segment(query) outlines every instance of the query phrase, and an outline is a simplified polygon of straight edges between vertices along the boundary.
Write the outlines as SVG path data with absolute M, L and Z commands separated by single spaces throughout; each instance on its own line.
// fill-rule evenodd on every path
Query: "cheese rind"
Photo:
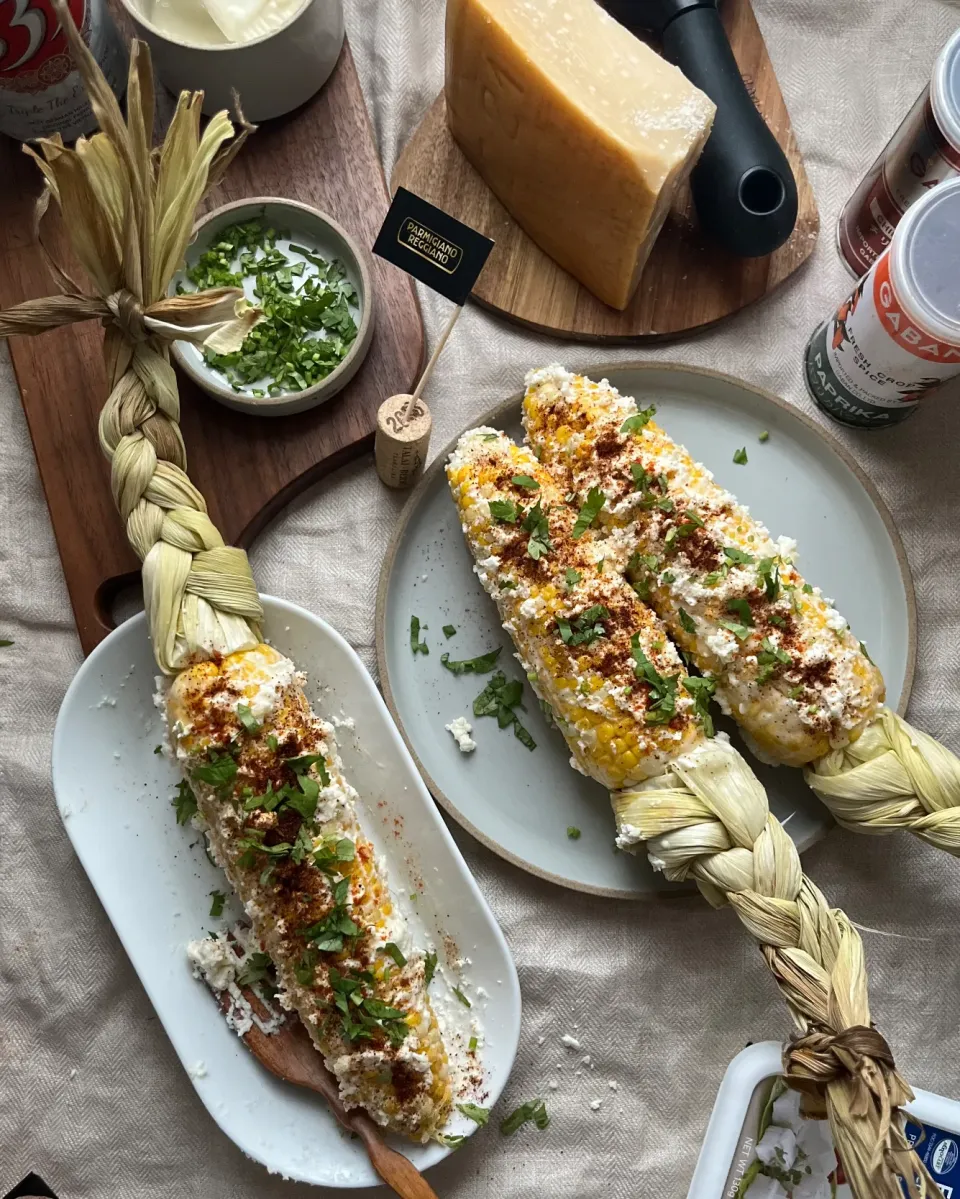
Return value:
M 539 246 L 602 301 L 621 310 L 630 302 L 645 262 L 677 190 L 693 166 L 710 131 L 715 107 L 710 99 L 591 0 L 447 0 L 445 103 L 449 128 L 463 152 L 518 223 Z

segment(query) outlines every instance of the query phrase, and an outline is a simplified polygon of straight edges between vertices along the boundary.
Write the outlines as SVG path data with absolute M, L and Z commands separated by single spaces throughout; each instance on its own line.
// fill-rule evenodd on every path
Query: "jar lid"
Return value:
M 958 28 L 940 52 L 935 64 L 931 84 L 931 104 L 936 122 L 944 136 L 956 151 L 960 154 L 960 28 Z
M 890 251 L 891 282 L 902 306 L 924 331 L 943 343 L 960 346 L 960 176 L 939 185 L 911 206 L 897 228 Z

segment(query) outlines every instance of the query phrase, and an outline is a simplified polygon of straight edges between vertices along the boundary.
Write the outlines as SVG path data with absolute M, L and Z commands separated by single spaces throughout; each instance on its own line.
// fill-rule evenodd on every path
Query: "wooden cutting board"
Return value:
M 411 391 L 423 357 L 423 327 L 415 292 L 407 275 L 371 255 L 376 312 L 372 346 L 358 374 L 339 395 L 319 408 L 296 416 L 261 418 L 226 409 L 180 376 L 182 423 L 191 477 L 207 499 L 212 518 L 230 543 L 248 546 L 259 530 L 294 496 L 372 446 L 376 410 L 386 396 Z M 30 338 L 12 338 L 10 349 L 84 653 L 89 653 L 113 626 L 110 607 L 119 589 L 138 578 L 139 565 L 128 545 L 111 496 L 108 467 L 97 442 L 97 417 L 107 396 L 99 326 L 89 322 Z M 364 246 L 371 247 L 388 206 L 387 188 L 350 48 L 346 42 L 334 74 L 315 98 L 291 116 L 265 124 L 250 139 L 206 208 L 252 195 L 282 196 L 309 203 L 332 215 Z M 53 293 L 54 286 L 31 234 L 31 214 L 41 175 L 16 144 L 0 136 L 0 308 Z M 55 213 L 44 223 L 51 247 L 60 261 L 70 261 L 65 238 Z
M 722 20 L 741 71 L 759 109 L 786 153 L 798 186 L 799 209 L 796 227 L 787 243 L 771 255 L 757 259 L 737 259 L 703 237 L 697 224 L 689 191 L 686 187 L 674 206 L 655 245 L 631 305 L 622 313 L 603 304 L 547 256 L 516 224 L 463 155 L 447 130 L 443 95 L 435 101 L 400 156 L 391 179 L 391 187 L 403 186 L 492 238 L 496 243 L 472 295 L 493 312 L 540 332 L 581 341 L 611 343 L 670 338 L 714 323 L 767 295 L 795 271 L 813 251 L 819 228 L 818 211 L 780 88 L 750 0 L 720 0 Z

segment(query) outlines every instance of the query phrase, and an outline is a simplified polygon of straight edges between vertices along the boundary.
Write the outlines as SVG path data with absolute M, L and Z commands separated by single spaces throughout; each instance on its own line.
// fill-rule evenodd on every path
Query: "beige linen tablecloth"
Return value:
M 0 636 L 16 639 L 0 659 L 0 1196 L 33 1169 L 69 1199 L 290 1198 L 319 1193 L 272 1177 L 242 1156 L 210 1120 L 176 1057 L 71 848 L 54 806 L 50 777 L 51 738 L 58 704 L 82 659 L 15 383 L 4 356 L 0 368 Z M 700 900 L 645 906 L 596 899 L 543 884 L 453 830 L 513 949 L 524 995 L 523 1039 L 503 1108 L 539 1094 L 547 1095 L 552 1126 L 504 1140 L 493 1126 L 430 1175 L 438 1194 L 451 1197 L 617 1199 L 685 1196 L 718 1083 L 729 1061 L 748 1041 L 785 1036 L 787 1013 L 753 944 L 730 913 L 714 913 Z M 812 261 L 771 300 L 703 336 L 650 350 L 584 348 L 537 339 L 468 307 L 430 385 L 437 448 L 499 398 L 516 390 L 528 365 L 561 358 L 574 363 L 650 356 L 720 368 L 778 393 L 810 413 L 800 373 L 800 354 L 811 329 L 850 285 L 832 244 L 837 211 L 927 79 L 935 53 L 960 20 L 960 8 L 933 0 L 759 0 L 758 11 L 817 196 L 824 230 Z M 888 1036 L 904 1073 L 916 1085 L 960 1098 L 960 988 L 958 984 L 960 864 L 904 836 L 874 840 L 837 832 L 806 856 L 807 868 L 826 893 L 858 923 L 889 935 L 866 933 L 874 1017 Z M 905 540 L 919 599 L 919 661 L 910 714 L 919 726 L 960 749 L 960 649 L 957 445 L 960 429 L 960 393 L 955 389 L 893 432 L 852 435 L 831 427 L 877 483 Z M 403 500 L 379 486 L 369 457 L 344 470 L 289 510 L 258 542 L 252 558 L 260 588 L 303 605 L 333 622 L 373 667 L 374 599 L 381 558 Z M 351 0 L 347 25 L 387 170 L 442 84 L 442 0 Z M 595 1065 L 578 1076 L 559 1038 L 574 1029 Z M 431 344 L 450 309 L 425 291 L 421 296 Z

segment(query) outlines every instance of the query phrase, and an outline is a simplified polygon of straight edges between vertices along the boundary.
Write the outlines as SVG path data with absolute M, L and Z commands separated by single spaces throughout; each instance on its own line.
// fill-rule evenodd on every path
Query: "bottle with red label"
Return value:
M 933 187 L 960 174 L 960 32 L 959 28 L 938 55 L 930 84 L 920 96 L 880 156 L 843 209 L 838 224 L 838 248 L 845 263 L 858 278 L 867 271 L 887 247 L 900 220 L 911 205 Z
M 915 411 L 920 399 L 960 372 L 960 176 L 928 192 L 910 207 L 894 232 L 889 245 L 839 308 L 814 333 L 804 354 L 806 385 L 816 403 L 838 422 L 857 427 L 878 428 L 896 424 Z
M 50 0 L 0 0 L 0 132 L 22 141 L 59 133 L 66 142 L 95 131 L 97 124 L 69 52 L 64 32 Z M 103 0 L 67 0 L 70 13 L 113 90 L 121 96 L 125 87 L 126 52 Z

